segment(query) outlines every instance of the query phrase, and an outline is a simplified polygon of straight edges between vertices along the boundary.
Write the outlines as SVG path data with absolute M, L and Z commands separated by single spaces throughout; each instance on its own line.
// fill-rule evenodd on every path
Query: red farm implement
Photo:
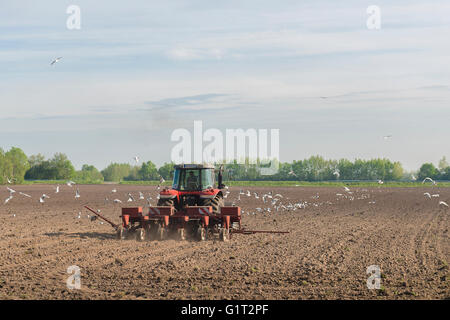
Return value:
M 235 234 L 276 233 L 289 233 L 285 231 L 275 231 L 249 230 L 241 228 L 241 211 L 240 207 L 230 206 L 220 207 L 220 214 L 214 214 L 211 206 L 200 206 L 186 207 L 181 210 L 175 212 L 174 207 L 166 206 L 161 206 L 149 207 L 147 212 L 144 212 L 142 207 L 138 207 L 122 208 L 122 213 L 121 215 L 122 223 L 119 225 L 112 222 L 99 213 L 87 206 L 85 208 L 110 224 L 116 231 L 117 239 L 130 239 L 134 238 L 139 241 L 154 240 L 176 239 L 181 240 L 191 239 L 199 241 L 204 241 L 210 238 L 217 237 L 223 241 L 228 241 Z

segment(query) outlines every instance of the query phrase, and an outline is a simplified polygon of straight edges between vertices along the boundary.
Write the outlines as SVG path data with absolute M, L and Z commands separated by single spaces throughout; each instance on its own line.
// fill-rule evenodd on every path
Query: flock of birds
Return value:
M 317 207 L 326 204 L 334 204 L 330 201 L 316 202 L 320 198 L 319 193 L 310 197 L 314 200 L 310 202 L 301 200 L 297 201 L 293 201 L 279 193 L 275 193 L 272 191 L 262 194 L 248 190 L 240 189 L 239 194 L 233 200 L 231 205 L 236 205 L 244 198 L 253 198 L 262 202 L 260 206 L 249 210 L 242 210 L 241 212 L 248 215 L 267 214 L 280 211 L 294 211 L 300 209 L 304 209 L 310 206 Z M 345 185 L 342 193 L 336 193 L 336 201 L 340 201 L 346 199 L 352 201 L 356 199 L 361 200 L 369 199 L 369 204 L 375 204 L 370 195 L 368 189 L 361 189 L 362 194 L 357 195 Z M 140 200 L 146 200 L 146 206 L 151 208 L 153 199 L 150 192 L 146 198 L 144 192 L 138 191 L 137 198 L 130 193 L 126 194 L 127 198 L 126 202 L 128 203 Z M 9 196 L 3 201 L 6 206 L 14 197 L 17 194 L 28 198 L 32 198 L 32 196 L 23 192 L 18 192 L 8 186 L 6 186 Z M 107 195 L 104 203 L 120 204 L 124 202 L 113 195 L 111 201 Z M 441 196 L 437 193 L 424 192 L 423 195 L 430 199 L 437 199 Z M 45 200 L 51 198 L 46 193 L 39 197 L 39 203 L 45 203 Z M 223 199 L 227 199 L 231 193 L 228 186 L 226 186 Z M 434 185 L 438 184 L 432 179 L 427 177 L 422 181 L 422 185 L 429 181 Z M 449 208 L 449 205 L 444 201 L 440 200 L 437 206 Z M 81 197 L 79 188 L 76 187 L 74 199 L 78 199 Z M 77 184 L 71 180 L 65 183 L 68 187 L 72 188 Z M 160 183 L 157 187 L 157 191 L 161 190 L 161 185 L 166 181 L 160 176 Z M 60 185 L 55 185 L 55 194 L 60 193 Z M 96 216 L 87 215 L 91 221 L 96 220 Z M 117 188 L 111 189 L 111 194 L 117 194 Z M 159 201 L 159 191 L 155 199 Z M 81 212 L 79 212 L 77 218 L 81 219 Z M 11 179 L 8 179 L 8 183 L 12 183 Z M 383 183 L 380 179 L 379 184 Z

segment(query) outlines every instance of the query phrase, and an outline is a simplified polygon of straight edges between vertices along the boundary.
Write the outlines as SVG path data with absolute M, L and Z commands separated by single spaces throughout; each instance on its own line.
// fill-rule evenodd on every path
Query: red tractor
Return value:
M 218 235 L 220 240 L 226 241 L 231 238 L 232 233 L 248 234 L 261 233 L 287 233 L 276 231 L 254 231 L 241 228 L 241 208 L 236 206 L 226 206 L 221 189 L 225 188 L 222 182 L 222 166 L 218 171 L 218 186 L 214 189 L 215 179 L 215 168 L 210 165 L 186 164 L 175 166 L 172 188 L 164 188 L 160 193 L 160 197 L 156 207 L 149 206 L 147 213 L 140 207 L 122 208 L 121 225 L 116 224 L 87 206 L 85 208 L 110 224 L 115 229 L 118 239 L 135 238 L 139 241 L 150 240 L 163 240 L 169 237 L 185 240 L 187 238 L 203 241 L 214 235 Z
M 160 197 L 157 206 L 171 206 L 175 208 L 175 212 L 179 211 L 188 206 L 211 206 L 213 214 L 220 215 L 220 207 L 225 206 L 223 195 L 221 189 L 225 188 L 222 182 L 222 167 L 218 172 L 218 186 L 214 189 L 215 177 L 215 167 L 210 165 L 187 164 L 183 165 L 178 165 L 174 166 L 174 175 L 172 188 L 164 188 L 160 193 Z

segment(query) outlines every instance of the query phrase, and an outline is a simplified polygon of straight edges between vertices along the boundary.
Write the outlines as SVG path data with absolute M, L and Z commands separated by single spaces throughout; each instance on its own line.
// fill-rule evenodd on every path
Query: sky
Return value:
M 444 155 L 450 160 L 450 40 L 450 2 L 445 0 L 426 1 L 338 1 L 326 0 L 304 1 L 148 1 L 82 0 L 60 1 L 0 1 L 0 147 L 7 150 L 13 146 L 22 148 L 27 155 L 42 153 L 48 158 L 57 152 L 65 152 L 78 170 L 84 164 L 92 164 L 102 169 L 112 162 L 133 162 L 134 155 L 159 165 L 170 161 L 171 150 L 177 143 L 170 140 L 172 131 L 179 128 L 193 129 L 194 120 L 202 120 L 204 129 L 280 129 L 280 161 L 298 160 L 319 154 L 328 159 L 385 157 L 402 163 L 406 170 L 417 170 L 423 162 L 437 163 Z M 81 29 L 67 29 L 67 8 L 72 4 L 80 7 Z M 366 23 L 370 16 L 366 10 L 371 4 L 380 7 L 380 29 L 369 29 Z M 57 64 L 49 65 L 57 57 L 63 57 Z

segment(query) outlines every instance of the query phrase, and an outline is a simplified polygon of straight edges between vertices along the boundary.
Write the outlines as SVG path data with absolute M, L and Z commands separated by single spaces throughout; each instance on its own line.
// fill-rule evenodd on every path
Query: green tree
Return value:
M 100 183 L 104 181 L 104 177 L 103 176 L 94 166 L 84 164 L 86 165 L 83 165 L 81 170 L 76 172 L 74 180 L 78 183 Z
M 126 177 L 130 175 L 131 169 L 131 168 L 130 164 L 124 163 L 111 163 L 108 167 L 101 171 L 105 181 L 113 181 L 118 182 L 122 180 Z
M 168 181 L 173 179 L 174 167 L 174 163 L 172 162 L 168 163 L 164 163 L 158 170 L 158 174 Z
M 61 153 L 56 153 L 52 159 L 50 161 L 51 167 L 53 167 L 55 176 L 54 175 L 53 179 L 61 180 L 66 179 L 71 179 L 74 177 L 75 173 L 75 169 L 70 160 L 69 161 L 67 157 L 65 154 Z
M 424 163 L 420 168 L 418 174 L 418 179 L 421 180 L 426 179 L 424 178 L 428 177 L 432 179 L 436 179 L 438 177 L 439 173 L 439 172 L 436 168 L 432 163 Z
M 4 172 L 8 174 L 8 177 L 13 179 L 17 183 L 21 183 L 24 181 L 24 177 L 26 172 L 29 168 L 28 158 L 25 154 L 20 148 L 12 147 L 9 151 L 4 154 L 5 158 L 8 165 L 7 167 L 9 172 Z

